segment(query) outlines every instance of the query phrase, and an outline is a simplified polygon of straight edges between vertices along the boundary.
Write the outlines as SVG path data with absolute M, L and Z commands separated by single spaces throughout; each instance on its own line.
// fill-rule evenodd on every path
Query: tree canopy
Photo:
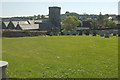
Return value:
M 77 17 L 73 16 L 69 16 L 65 18 L 62 22 L 62 26 L 63 30 L 69 31 L 76 30 L 77 27 L 80 23 L 79 19 Z
M 100 11 L 100 14 L 99 14 L 97 19 L 99 24 L 99 25 L 103 25 L 104 23 L 103 19 L 104 21 L 104 17 Z
M 45 18 L 45 15 L 41 15 L 41 18 Z

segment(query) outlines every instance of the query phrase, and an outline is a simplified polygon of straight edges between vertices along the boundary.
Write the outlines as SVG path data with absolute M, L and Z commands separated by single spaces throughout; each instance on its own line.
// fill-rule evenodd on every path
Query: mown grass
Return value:
M 84 36 L 51 36 L 53 37 L 47 36 L 32 37 L 12 38 L 4 38 L 2 39 L 3 47 L 2 46 L 3 60 L 4 60 L 9 62 L 9 65 L 7 69 L 7 77 L 10 78 L 117 78 L 118 76 L 118 38 L 116 37 L 111 36 L 110 38 L 105 38 L 98 36 L 88 36 L 82 35 Z

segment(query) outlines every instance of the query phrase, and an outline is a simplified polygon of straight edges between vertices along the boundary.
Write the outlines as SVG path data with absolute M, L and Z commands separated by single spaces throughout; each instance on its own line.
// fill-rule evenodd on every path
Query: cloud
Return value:
M 2 0 L 2 2 L 118 2 L 120 0 Z

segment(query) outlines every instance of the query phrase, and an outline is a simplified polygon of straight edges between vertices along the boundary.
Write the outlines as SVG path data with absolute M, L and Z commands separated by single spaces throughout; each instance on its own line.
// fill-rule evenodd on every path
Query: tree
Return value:
M 103 21 L 104 17 L 100 11 L 100 15 L 99 13 L 97 20 L 99 21 Z
M 62 26 L 63 30 L 69 31 L 76 30 L 77 26 L 81 23 L 80 22 L 78 18 L 74 16 L 72 17 L 73 16 L 69 16 L 65 18 L 62 22 Z
M 88 20 L 83 20 L 82 23 L 83 23 L 83 27 L 89 27 L 90 29 L 92 20 L 90 19 L 86 19 Z
M 29 20 L 32 20 L 34 18 L 31 16 L 29 16 Z
M 109 22 L 108 18 L 105 18 L 104 21 L 104 26 L 107 27 L 108 27 Z
M 110 19 L 108 26 L 108 27 L 113 28 L 111 27 L 116 27 L 117 26 L 116 23 L 111 20 Z
M 83 20 L 83 25 L 84 27 L 88 27 L 93 29 L 97 29 L 99 27 L 98 22 L 97 20 L 91 19 L 86 19 L 88 20 Z
M 105 14 L 105 17 L 108 18 L 109 16 L 109 14 Z
M 40 14 L 36 17 L 39 19 L 40 19 Z
M 81 24 L 79 19 L 75 16 L 73 16 L 73 18 L 75 21 L 77 26 Z
M 45 16 L 43 15 L 41 15 L 41 18 L 45 18 Z
M 118 21 L 120 21 L 120 15 L 117 16 Z
M 104 26 L 107 27 L 111 27 L 109 28 L 116 27 L 116 23 L 111 20 L 107 18 L 105 18 L 104 21 Z
M 99 14 L 97 19 L 100 27 L 103 27 L 104 23 L 104 17 L 101 13 L 100 11 L 100 14 Z
M 97 20 L 92 20 L 91 24 L 91 28 L 96 29 L 99 27 L 98 22 Z
M 67 11 L 65 14 L 65 15 L 70 16 L 77 16 L 75 17 L 79 18 L 79 14 L 74 12 L 71 13 Z
M 64 13 L 67 14 L 71 12 L 67 11 Z
M 37 16 L 35 15 L 33 17 L 35 20 Z

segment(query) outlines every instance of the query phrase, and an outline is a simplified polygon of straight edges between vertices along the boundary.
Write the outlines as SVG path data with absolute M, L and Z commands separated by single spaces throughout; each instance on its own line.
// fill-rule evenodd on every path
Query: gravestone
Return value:
M 61 31 L 60 35 L 64 35 L 63 31 L 62 33 Z
M 89 30 L 86 30 L 85 33 L 87 35 L 89 35 L 90 31 L 89 33 Z
M 50 36 L 53 36 L 53 32 L 50 32 Z
M 57 31 L 56 33 L 54 33 L 55 36 L 59 36 L 58 35 Z
M 75 31 L 71 31 L 72 36 L 73 35 L 77 35 L 77 32 Z
M 113 32 L 113 30 L 109 30 L 109 33 L 112 34 Z
M 85 34 L 86 32 L 87 31 L 83 30 L 82 33 Z
M 96 30 L 96 34 L 99 35 L 100 34 L 100 30 Z
M 120 30 L 118 30 L 118 37 L 120 37 Z
M 102 30 L 99 30 L 98 35 L 100 35 Z
M 109 38 L 109 32 L 107 31 L 105 31 L 105 38 Z
M 96 36 L 96 30 L 93 31 L 93 36 Z
M 81 34 L 82 36 L 82 31 L 81 30 L 78 32 L 80 36 Z
M 46 35 L 50 35 L 50 32 L 47 32 Z
M 90 30 L 90 34 L 92 35 L 93 34 L 93 30 Z
M 101 34 L 99 34 L 102 38 L 104 35 L 104 31 L 103 30 L 99 32 Z
M 67 35 L 70 35 L 72 33 L 69 31 L 67 31 Z
M 100 32 L 104 30 L 102 30 L 98 30 L 97 34 L 100 35 L 102 33 Z
M 117 35 L 117 31 L 114 30 L 113 32 L 113 36 L 116 36 Z
M 64 31 L 63 34 L 66 35 L 67 35 L 67 31 Z
M 2 61 L 0 61 L 0 80 L 3 78 L 6 78 L 6 70 L 5 70 L 8 66 L 8 62 Z
M 96 34 L 100 35 L 99 34 L 99 30 L 96 30 Z

